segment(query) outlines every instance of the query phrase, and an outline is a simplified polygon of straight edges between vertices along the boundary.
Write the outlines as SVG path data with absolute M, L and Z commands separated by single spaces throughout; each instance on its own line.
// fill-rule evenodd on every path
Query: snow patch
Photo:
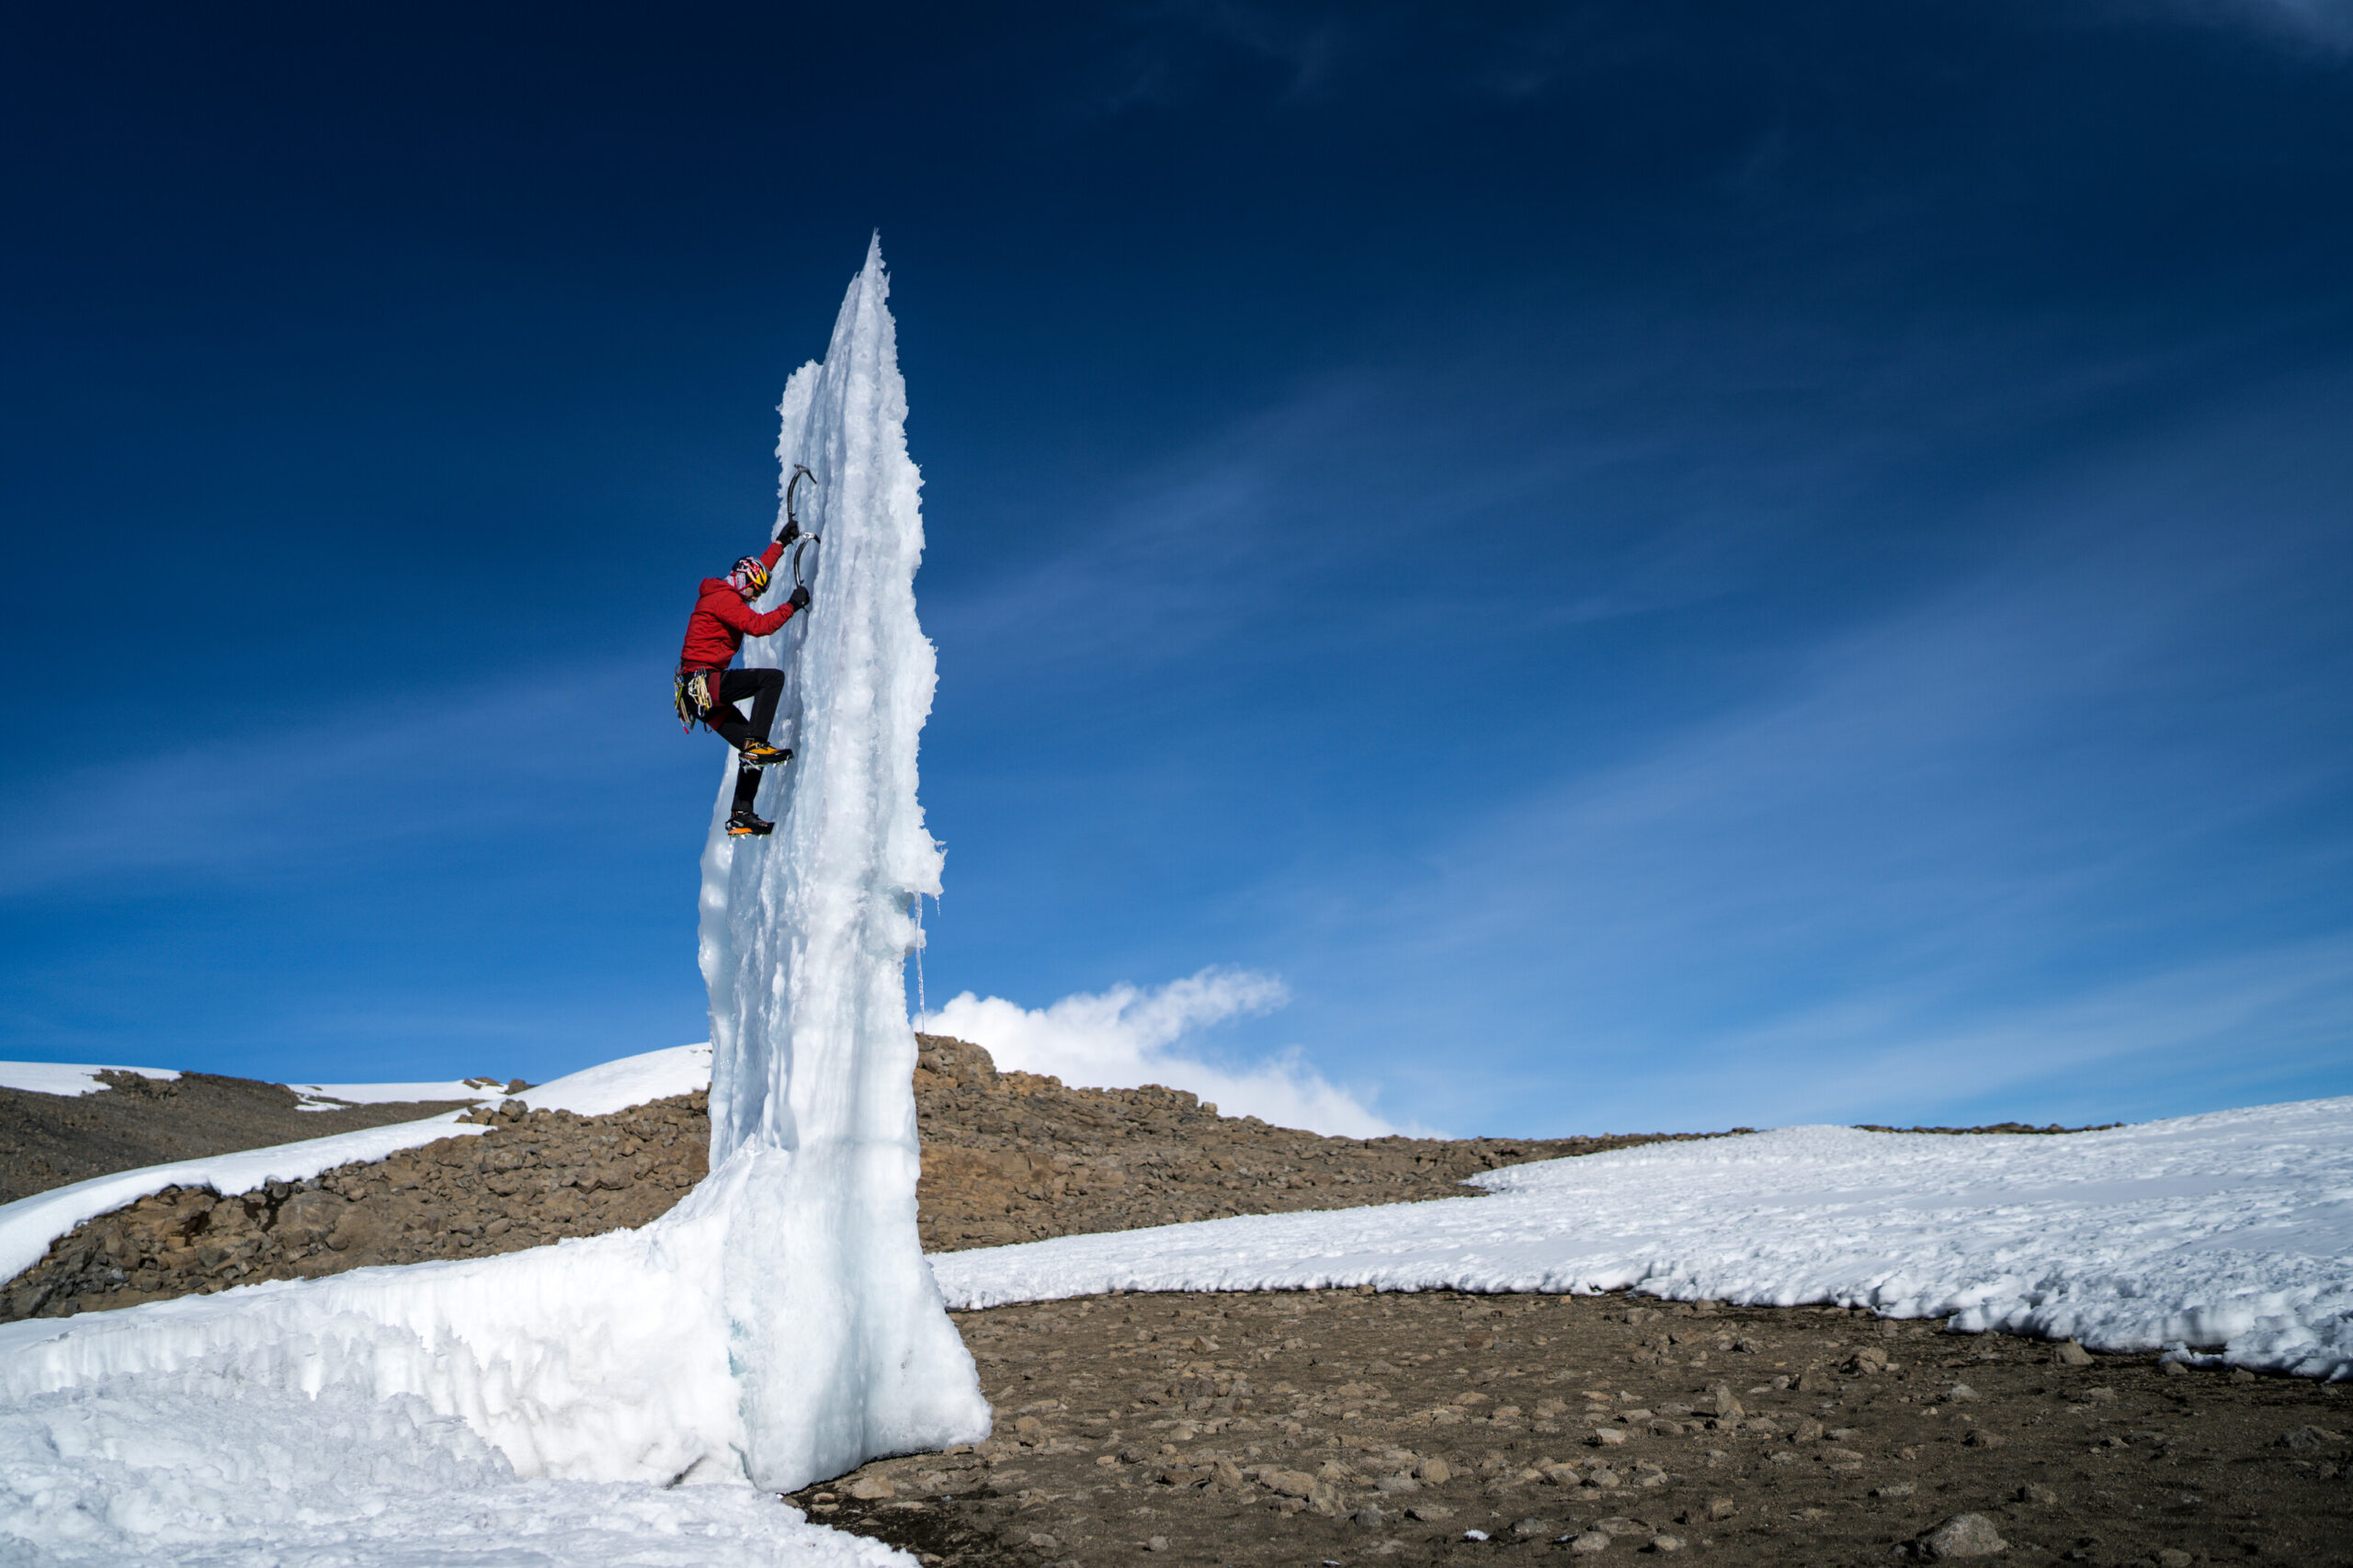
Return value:
M 209 1188 L 224 1197 L 253 1191 L 273 1181 L 300 1182 L 342 1165 L 372 1162 L 449 1137 L 479 1134 L 483 1129 L 459 1123 L 457 1111 L 423 1119 L 357 1131 L 261 1149 L 150 1166 L 95 1177 L 0 1205 L 0 1281 L 11 1279 L 40 1260 L 53 1241 L 71 1233 L 76 1226 L 169 1187 Z
M 606 1115 L 655 1100 L 708 1090 L 711 1081 L 711 1046 L 702 1043 L 642 1053 L 585 1069 L 512 1096 L 494 1096 L 492 1099 L 518 1098 L 531 1108 L 563 1110 L 584 1116 Z
M 2332 1378 L 2353 1377 L 2353 1096 L 2215 1113 L 2100 1132 L 2056 1136 L 1886 1134 L 1827 1126 L 1636 1148 L 1510 1167 L 1474 1178 L 1494 1196 L 1345 1210 L 1238 1218 L 943 1255 L 932 1260 L 945 1296 L 958 1309 L 1124 1290 L 1234 1290 L 1372 1285 L 1383 1289 L 1586 1292 L 1631 1290 L 1671 1299 L 1781 1305 L 1835 1301 L 1899 1318 L 1949 1317 L 1953 1327 L 2075 1337 L 2097 1349 L 2213 1346 L 2234 1364 Z
M 75 1096 L 109 1090 L 110 1086 L 95 1076 L 100 1073 L 123 1073 L 158 1080 L 173 1080 L 182 1076 L 178 1070 L 136 1067 L 18 1062 L 0 1062 L 0 1087 L 64 1096 Z
M 439 1101 L 478 1101 L 489 1097 L 503 1097 L 504 1085 L 511 1080 L 472 1079 L 454 1081 L 357 1084 L 290 1084 L 286 1085 L 301 1097 L 296 1108 L 302 1111 L 330 1111 L 356 1106 Z
M 208 1188 L 224 1197 L 254 1191 L 274 1181 L 300 1182 L 343 1165 L 370 1163 L 449 1137 L 479 1135 L 484 1129 L 460 1122 L 458 1111 L 434 1117 L 244 1152 L 155 1165 L 95 1177 L 0 1206 L 0 1281 L 13 1278 L 39 1261 L 52 1243 L 85 1221 L 170 1187 Z M 694 1045 L 642 1053 L 572 1074 L 520 1096 L 529 1106 L 596 1116 L 709 1087 L 710 1046 Z M 493 1094 L 480 1103 L 494 1105 L 508 1096 Z

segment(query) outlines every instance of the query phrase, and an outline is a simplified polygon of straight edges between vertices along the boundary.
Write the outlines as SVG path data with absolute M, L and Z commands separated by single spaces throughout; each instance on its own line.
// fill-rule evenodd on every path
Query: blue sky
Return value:
M 15 560 L 0 583 L 0 1054 L 335 1080 L 556 1072 L 701 1036 L 693 869 L 718 758 L 669 719 L 667 676 L 695 580 L 763 538 L 773 508 L 773 403 L 788 371 L 816 353 L 872 230 L 890 258 L 930 542 L 918 596 L 942 668 L 923 791 L 949 862 L 924 982 L 1029 1008 L 1216 971 L 1256 1002 L 1180 1050 L 1228 1074 L 1286 1060 L 1398 1126 L 1514 1133 L 1799 1121 L 2108 1120 L 2353 1091 L 2353 14 L 2336 4 L 1101 6 L 855 16 L 796 7 L 63 9 L 26 20 L 2 72 L 0 507 Z

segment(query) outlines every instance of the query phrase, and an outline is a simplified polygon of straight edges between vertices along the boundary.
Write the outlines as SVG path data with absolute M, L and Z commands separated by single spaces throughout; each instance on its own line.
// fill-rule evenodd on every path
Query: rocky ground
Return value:
M 517 1101 L 499 1113 L 475 1112 L 490 1131 L 448 1138 L 379 1162 L 337 1167 L 312 1179 L 235 1196 L 174 1187 L 89 1221 L 52 1244 L 44 1259 L 0 1290 L 0 1322 L 111 1309 L 270 1279 L 319 1277 L 359 1267 L 490 1255 L 647 1222 L 668 1210 L 704 1173 L 709 1133 L 705 1095 L 654 1102 L 599 1119 L 552 1111 L 525 1113 Z
M 1461 1196 L 1464 1177 L 1500 1166 L 1696 1135 L 1648 1134 L 1535 1140 L 1344 1139 L 1270 1126 L 1256 1118 L 1226 1118 L 1188 1093 L 1156 1087 L 1124 1090 L 1072 1089 L 1051 1077 L 997 1070 L 984 1050 L 944 1037 L 921 1036 L 915 1085 L 923 1156 L 921 1221 L 926 1250 L 943 1251 L 1231 1215 L 1326 1209 Z
M 285 1085 L 196 1073 L 167 1080 L 119 1073 L 101 1073 L 107 1091 L 68 1097 L 0 1087 L 0 1203 L 119 1170 L 202 1157 L 420 1119 L 466 1105 L 467 1101 L 391 1104 L 313 1111 L 298 1110 L 298 1096 Z
M 2353 1560 L 2353 1398 L 2313 1381 L 2199 1370 L 1995 1335 L 1954 1335 L 1834 1309 L 1747 1310 L 1575 1298 L 1336 1292 L 1116 1296 L 958 1314 L 996 1411 L 997 1435 L 978 1448 L 880 1462 L 794 1497 L 813 1517 L 905 1546 L 932 1565 L 1179 1564 L 1197 1568 L 1670 1555 L 1743 1564 L 1842 1564 L 1985 1554 L 2011 1563 L 2344 1563 Z

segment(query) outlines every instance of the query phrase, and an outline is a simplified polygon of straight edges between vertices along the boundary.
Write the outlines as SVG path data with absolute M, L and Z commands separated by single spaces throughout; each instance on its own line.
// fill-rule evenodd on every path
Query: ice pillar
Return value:
M 905 449 L 905 400 L 878 240 L 844 301 L 824 359 L 792 374 L 780 404 L 779 464 L 806 463 L 818 482 L 801 490 L 801 522 L 823 536 L 809 560 L 814 606 L 775 637 L 746 642 L 746 664 L 781 665 L 788 676 L 776 737 L 798 755 L 764 782 L 760 809 L 778 824 L 768 839 L 731 840 L 722 830 L 730 783 L 723 779 L 705 858 L 699 949 L 712 1021 L 711 1181 L 728 1193 L 724 1286 L 730 1360 L 740 1386 L 751 1478 L 782 1491 L 843 1471 L 872 1457 L 979 1439 L 989 1430 L 989 1410 L 919 1249 L 915 1206 L 919 1157 L 912 1080 L 915 1051 L 902 971 L 916 937 L 911 901 L 938 889 L 942 858 L 917 804 L 917 744 L 935 687 L 934 653 L 918 623 L 912 584 L 923 546 L 918 471 Z M 792 585 L 785 572 L 769 592 L 774 601 Z

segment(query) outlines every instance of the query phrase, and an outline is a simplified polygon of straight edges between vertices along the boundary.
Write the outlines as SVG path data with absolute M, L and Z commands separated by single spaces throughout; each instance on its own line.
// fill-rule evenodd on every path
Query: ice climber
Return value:
M 676 672 L 676 696 L 678 717 L 689 732 L 698 721 L 726 740 L 738 755 L 739 766 L 727 832 L 733 835 L 765 835 L 774 825 L 755 814 L 754 804 L 764 765 L 788 763 L 793 753 L 772 745 L 767 737 L 784 684 L 781 670 L 729 668 L 745 635 L 769 636 L 811 602 L 808 587 L 797 585 L 784 606 L 764 612 L 750 608 L 769 585 L 772 572 L 790 540 L 779 538 L 760 555 L 739 558 L 726 577 L 703 578 L 688 623 Z M 736 705 L 748 698 L 753 705 L 748 722 Z

